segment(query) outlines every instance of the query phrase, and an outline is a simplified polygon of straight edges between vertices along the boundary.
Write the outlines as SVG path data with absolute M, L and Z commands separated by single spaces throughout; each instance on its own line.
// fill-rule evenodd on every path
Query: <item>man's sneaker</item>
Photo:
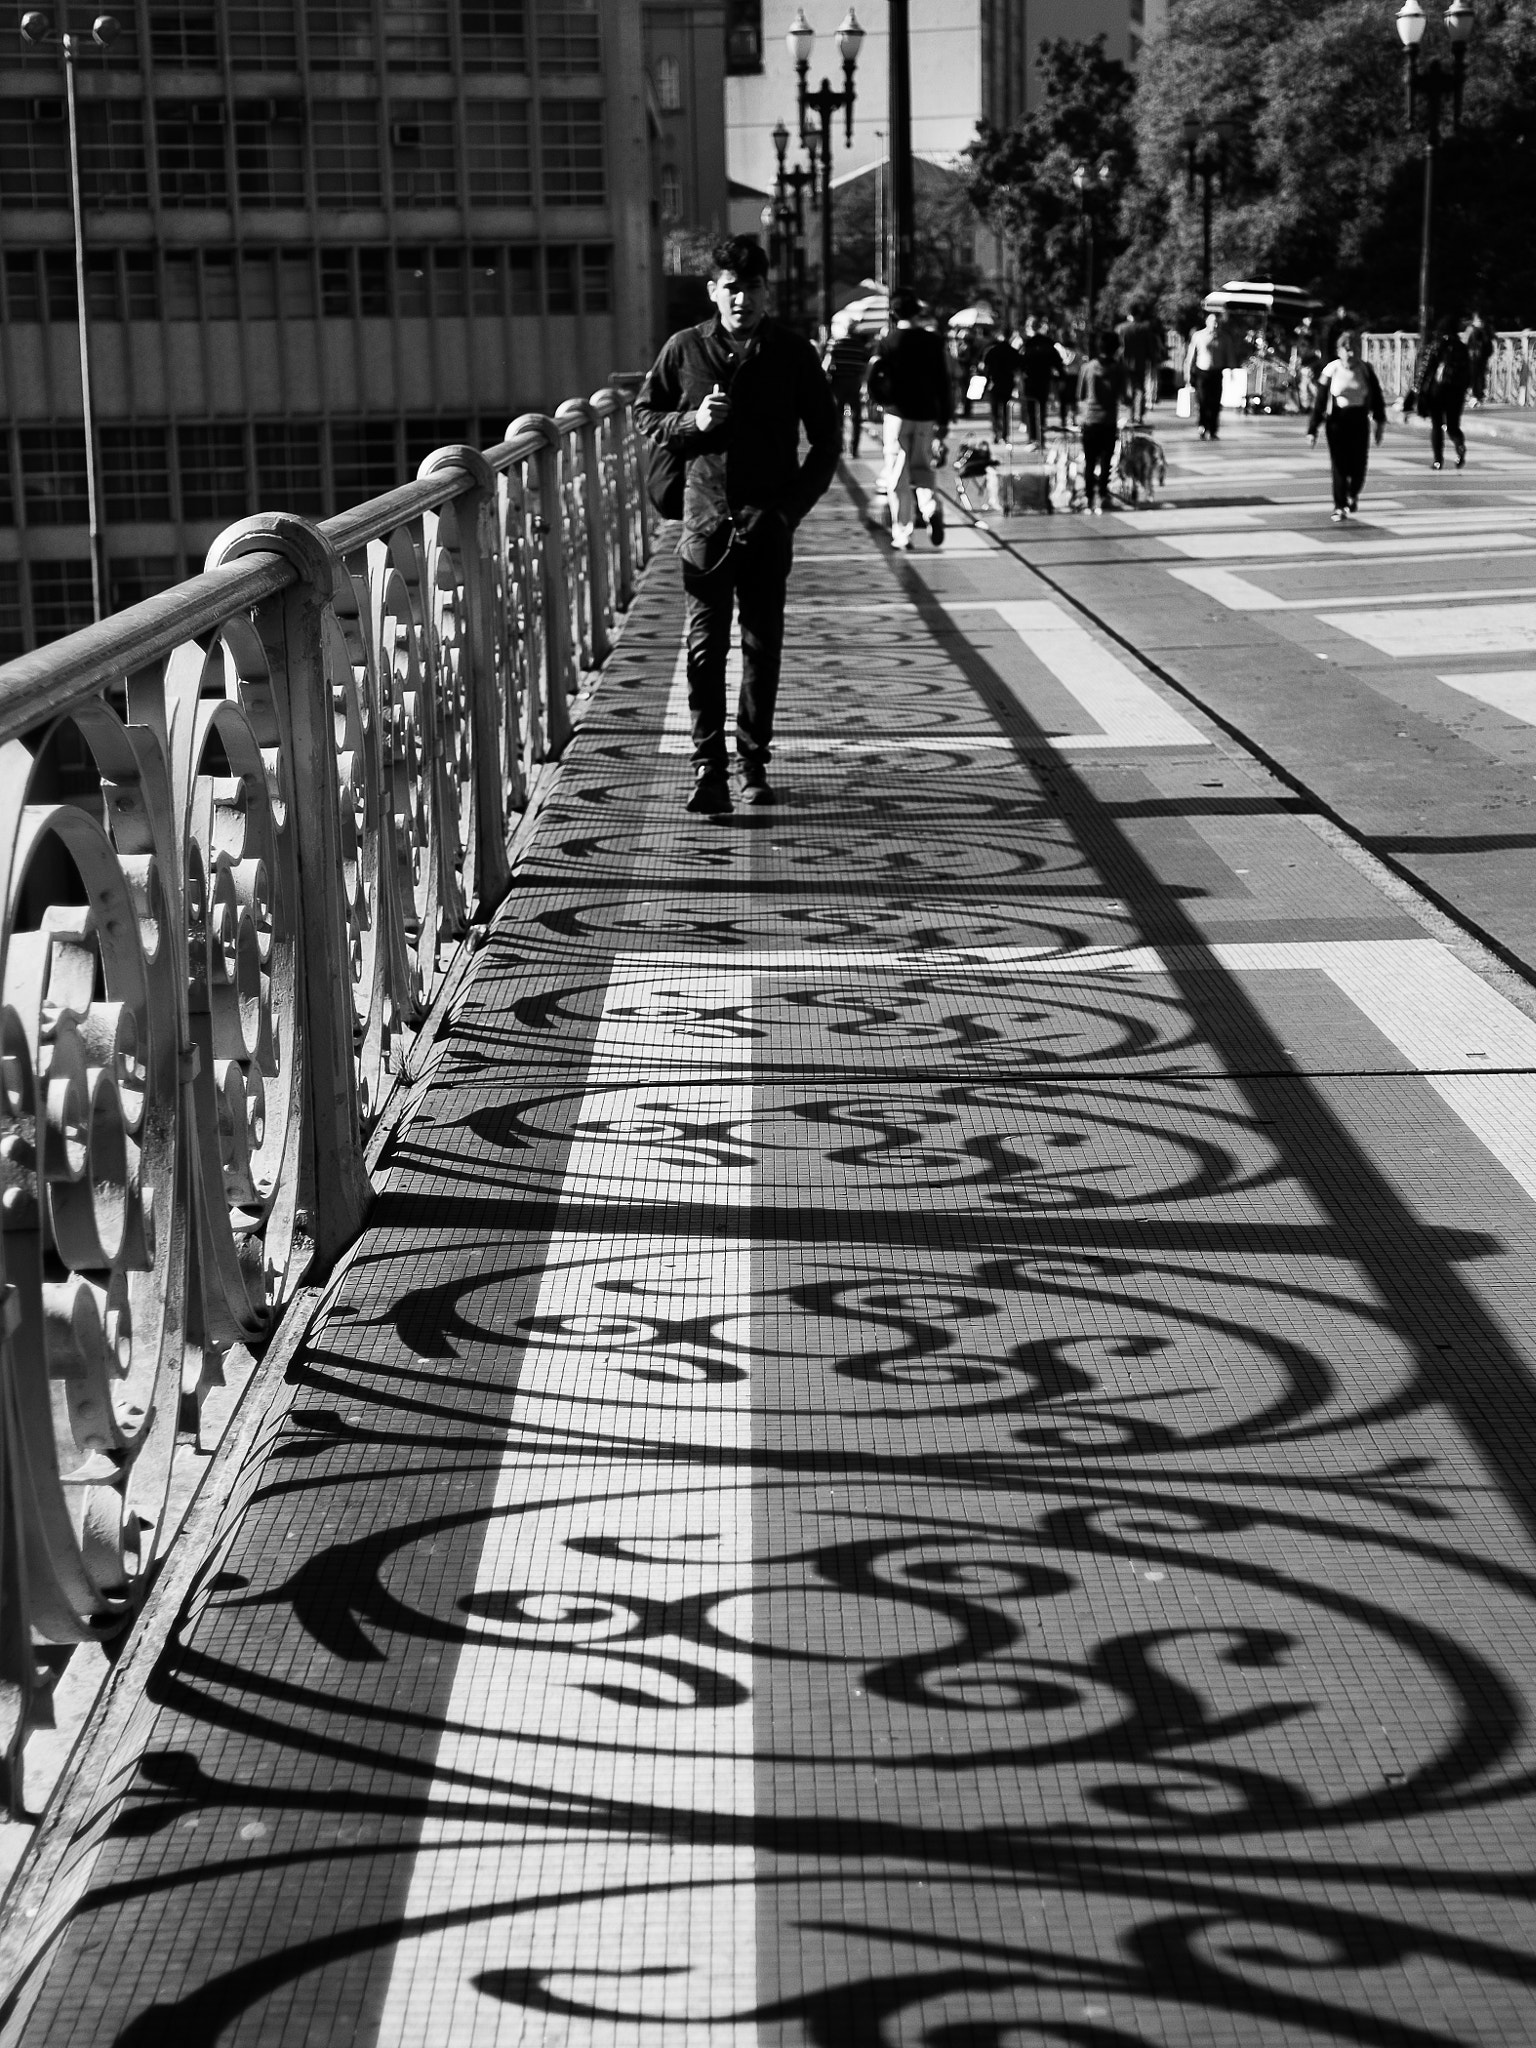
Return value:
M 892 539 L 892 546 L 895 551 L 909 551 L 912 544 L 912 537 L 910 532 L 893 532 Z
M 936 503 L 929 524 L 929 528 L 933 546 L 937 548 L 943 546 L 945 531 L 943 507 Z
M 727 772 L 724 768 L 713 764 L 706 763 L 697 766 L 694 787 L 685 806 L 690 813 L 706 815 L 719 815 L 731 812 L 732 806 Z
M 1358 511 L 1358 498 L 1356 494 L 1350 493 L 1347 499 L 1347 510 L 1352 514 Z
M 778 794 L 769 782 L 765 766 L 760 763 L 743 764 L 741 783 L 741 798 L 744 803 L 755 806 L 769 806 L 777 804 L 779 800 Z
M 1331 515 L 1332 523 L 1339 524 L 1346 523 L 1347 515 L 1345 511 L 1341 508 L 1336 508 Z

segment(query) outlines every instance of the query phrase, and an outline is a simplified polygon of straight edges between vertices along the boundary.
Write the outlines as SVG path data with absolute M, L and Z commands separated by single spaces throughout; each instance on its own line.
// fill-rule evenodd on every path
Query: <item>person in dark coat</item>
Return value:
M 1356 510 L 1366 474 L 1372 422 L 1378 446 L 1383 436 L 1386 418 L 1384 397 L 1374 369 L 1362 357 L 1359 334 L 1348 328 L 1340 335 L 1337 357 L 1319 373 L 1308 436 L 1314 447 L 1320 427 L 1325 428 L 1332 470 L 1333 522 L 1340 525 Z
M 1414 388 L 1414 410 L 1431 425 L 1432 468 L 1442 470 L 1447 431 L 1456 450 L 1456 467 L 1465 466 L 1466 444 L 1461 429 L 1461 414 L 1472 379 L 1469 350 L 1452 315 L 1440 321 L 1417 367 Z
M 883 408 L 885 463 L 883 483 L 890 509 L 892 546 L 899 551 L 910 549 L 917 519 L 921 518 L 937 548 L 944 540 L 943 506 L 936 493 L 934 466 L 947 456 L 945 440 L 951 416 L 951 391 L 945 347 L 937 335 L 917 322 L 920 308 L 916 293 L 902 287 L 890 295 L 891 324 L 876 343 L 867 378 L 870 399 Z
M 1470 403 L 1474 409 L 1485 401 L 1487 374 L 1494 350 L 1494 337 L 1480 313 L 1473 313 L 1464 336 L 1468 348 L 1470 369 Z
M 1031 442 L 1037 447 L 1043 447 L 1053 386 L 1060 370 L 1060 361 L 1047 322 L 1032 315 L 1027 321 L 1021 354 L 1022 378 L 1026 417 L 1026 428 Z
M 634 409 L 638 430 L 686 460 L 682 534 L 678 547 L 686 599 L 687 674 L 696 780 L 686 808 L 706 815 L 731 811 L 724 684 L 734 608 L 741 624 L 742 676 L 735 732 L 744 801 L 760 805 L 778 800 L 767 778 L 782 652 L 785 605 L 795 529 L 826 490 L 836 469 L 841 440 L 838 408 L 812 345 L 768 316 L 768 258 L 756 237 L 743 235 L 716 244 L 709 289 L 715 316 L 669 337 L 643 385 Z M 803 462 L 800 453 L 802 427 L 810 445 Z
M 1126 394 L 1125 369 L 1119 358 L 1119 335 L 1112 329 L 1100 334 L 1095 351 L 1084 360 L 1078 375 L 1077 396 L 1086 479 L 1087 510 L 1096 515 L 1108 509 L 1110 498 L 1110 471 L 1117 439 L 1120 401 Z
M 991 343 L 981 358 L 981 369 L 986 378 L 993 440 L 1005 442 L 1009 439 L 1009 411 L 1016 381 L 1023 367 L 1019 354 L 1005 336 L 999 335 Z

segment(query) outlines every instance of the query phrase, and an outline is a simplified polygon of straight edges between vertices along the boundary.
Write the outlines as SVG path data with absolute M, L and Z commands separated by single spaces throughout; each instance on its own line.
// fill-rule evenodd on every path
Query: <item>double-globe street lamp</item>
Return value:
M 92 591 L 93 619 L 99 622 L 106 614 L 106 578 L 92 396 L 75 69 L 76 57 L 92 45 L 104 51 L 119 35 L 119 21 L 108 13 L 94 17 L 89 44 L 69 28 L 67 7 L 61 7 L 62 26 L 56 27 L 51 13 L 40 10 L 24 12 L 19 23 L 22 42 L 35 47 L 56 41 L 61 51 L 65 70 L 69 165 L 75 255 L 79 362 L 81 387 Z
M 781 317 L 803 318 L 805 311 L 805 191 L 814 181 L 814 173 L 801 164 L 789 171 L 785 166 L 791 131 L 781 120 L 771 132 L 777 159 L 777 172 L 771 209 L 775 239 L 770 253 L 778 273 Z
M 1197 178 L 1203 185 L 1202 216 L 1202 295 L 1208 296 L 1212 288 L 1212 202 L 1213 182 L 1220 181 L 1225 197 L 1229 192 L 1241 125 L 1234 116 L 1223 116 L 1215 123 L 1216 141 L 1214 148 L 1202 144 L 1203 127 L 1199 115 L 1191 111 L 1184 116 L 1182 134 L 1186 155 L 1186 188 L 1189 199 L 1194 199 Z
M 1117 174 L 1117 161 L 1113 152 L 1107 151 L 1093 164 L 1080 161 L 1073 168 L 1071 180 L 1079 199 L 1085 247 L 1085 324 L 1089 336 L 1093 334 L 1096 295 L 1095 280 L 1094 226 L 1092 204 L 1112 190 Z
M 797 70 L 799 131 L 815 165 L 819 148 L 819 175 L 821 210 L 821 314 L 823 327 L 830 333 L 833 308 L 833 255 L 831 181 L 832 135 L 834 116 L 841 111 L 845 117 L 845 147 L 853 143 L 854 74 L 865 33 L 851 7 L 836 33 L 837 48 L 843 64 L 844 90 L 836 92 L 825 77 L 816 93 L 809 92 L 807 78 L 815 33 L 801 7 L 786 37 L 786 45 Z M 809 127 L 809 116 L 816 115 L 820 127 L 814 134 Z
M 1435 156 L 1438 143 L 1442 103 L 1447 96 L 1451 98 L 1453 130 L 1459 128 L 1468 44 L 1475 25 L 1475 12 L 1468 0 L 1451 0 L 1442 19 L 1451 47 L 1452 61 L 1449 69 L 1438 59 L 1421 64 L 1419 50 L 1429 24 L 1421 0 L 1403 0 L 1394 22 L 1404 50 L 1407 118 L 1411 128 L 1421 99 L 1426 107 L 1419 289 L 1419 331 L 1421 348 L 1427 340 L 1431 315 L 1430 294 L 1431 229 Z

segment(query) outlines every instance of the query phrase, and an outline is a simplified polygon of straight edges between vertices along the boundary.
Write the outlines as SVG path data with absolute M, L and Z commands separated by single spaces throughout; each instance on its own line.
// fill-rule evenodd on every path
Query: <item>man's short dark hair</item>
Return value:
M 1112 328 L 1106 328 L 1099 337 L 1099 350 L 1101 357 L 1109 358 L 1119 353 L 1121 344 L 1118 332 Z
M 910 320 L 915 318 L 919 310 L 920 302 L 916 292 L 906 288 L 900 288 L 890 294 L 890 315 L 893 320 Z
M 739 282 L 751 282 L 768 277 L 770 259 L 757 236 L 749 234 L 741 234 L 722 239 L 712 247 L 712 276 L 717 277 L 725 273 L 733 274 Z

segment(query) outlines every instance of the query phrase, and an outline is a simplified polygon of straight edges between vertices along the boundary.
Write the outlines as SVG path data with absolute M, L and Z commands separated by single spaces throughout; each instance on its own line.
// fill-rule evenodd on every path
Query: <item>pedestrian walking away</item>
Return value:
M 1207 314 L 1205 325 L 1192 335 L 1185 357 L 1185 380 L 1194 390 L 1201 440 L 1219 438 L 1223 374 L 1228 358 L 1227 342 L 1220 314 L 1213 311 Z
M 876 343 L 867 379 L 870 398 L 884 408 L 884 487 L 890 504 L 892 545 L 900 551 L 910 548 L 918 515 L 928 527 L 935 547 L 942 545 L 944 534 L 943 512 L 935 488 L 934 465 L 946 459 L 945 437 L 951 416 L 950 384 L 944 345 L 936 334 L 916 324 L 919 304 L 914 292 L 902 288 L 891 295 L 892 324 Z
M 860 451 L 863 421 L 864 383 L 870 348 L 860 336 L 852 334 L 831 339 L 821 360 L 839 410 L 840 434 L 844 436 L 849 454 L 857 458 Z M 851 418 L 851 437 L 847 436 L 847 424 Z
M 1423 353 L 1405 410 L 1415 410 L 1430 425 L 1432 466 L 1437 471 L 1442 469 L 1447 432 L 1456 451 L 1456 467 L 1465 465 L 1466 443 L 1461 428 L 1462 411 L 1472 379 L 1471 356 L 1453 315 L 1441 320 Z
M 1078 378 L 1084 358 L 1074 334 L 1070 330 L 1053 345 L 1058 361 L 1057 383 L 1060 427 L 1064 433 L 1077 422 L 1077 390 Z
M 767 774 L 781 666 L 786 596 L 795 528 L 831 484 L 841 440 L 838 408 L 812 345 L 768 316 L 768 259 L 756 236 L 735 236 L 715 245 L 709 291 L 714 317 L 668 338 L 636 401 L 636 422 L 653 444 L 685 460 L 680 556 L 686 597 L 686 658 L 695 781 L 686 808 L 714 815 L 731 810 L 725 679 L 734 608 L 739 621 L 743 665 L 735 736 L 745 802 L 776 802 Z M 802 426 L 810 446 L 803 462 L 799 452 Z
M 1026 417 L 1026 430 L 1031 441 L 1038 449 L 1044 446 L 1052 388 L 1060 370 L 1060 360 L 1046 320 L 1031 316 L 1026 323 L 1024 341 L 1020 352 Z
M 1120 401 L 1124 391 L 1125 371 L 1119 357 L 1119 335 L 1112 329 L 1100 334 L 1095 352 L 1084 362 L 1079 373 L 1077 395 L 1080 418 L 1088 512 L 1100 515 L 1109 506 L 1110 474 L 1118 428 Z
M 1006 443 L 1010 436 L 1009 412 L 1016 380 L 1023 366 L 1019 355 L 1008 338 L 1000 335 L 987 348 L 981 359 L 981 369 L 986 378 L 993 440 Z
M 1148 374 L 1155 374 L 1154 363 L 1155 332 L 1146 308 L 1137 302 L 1132 305 L 1128 316 L 1117 328 L 1120 358 L 1124 371 L 1132 422 L 1145 419 L 1148 404 Z
M 1309 441 L 1315 446 L 1319 427 L 1324 425 L 1332 468 L 1333 523 L 1342 523 L 1357 509 L 1366 474 L 1372 424 L 1376 443 L 1381 444 L 1386 418 L 1383 394 L 1374 369 L 1363 359 L 1358 332 L 1346 328 L 1339 337 L 1337 358 L 1320 371 L 1310 421 Z
M 1470 379 L 1470 404 L 1475 409 L 1485 401 L 1488 369 L 1494 352 L 1494 337 L 1480 313 L 1475 312 L 1471 315 L 1464 337 L 1469 351 Z

